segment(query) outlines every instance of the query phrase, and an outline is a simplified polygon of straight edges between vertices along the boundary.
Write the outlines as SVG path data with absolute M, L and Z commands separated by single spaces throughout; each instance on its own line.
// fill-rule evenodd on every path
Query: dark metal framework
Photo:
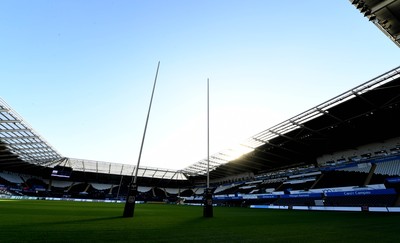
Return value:
M 12 168 L 18 166 L 25 168 L 28 166 L 47 167 L 52 168 L 57 165 L 71 167 L 74 171 L 116 175 L 131 176 L 136 172 L 136 166 L 128 164 L 115 163 L 99 161 L 70 158 L 64 157 L 58 152 L 45 140 L 16 112 L 3 100 L 0 97 L 0 168 Z M 158 179 L 187 180 L 186 176 L 179 170 L 174 170 L 159 168 L 141 166 L 137 172 L 139 177 L 155 178 Z
M 400 1 L 398 0 L 349 0 L 360 12 L 362 14 L 372 22 L 400 48 Z
M 37 133 L 32 129 L 30 125 L 23 120 L 5 101 L 0 98 L 0 142 L 3 146 L 0 147 L 0 161 L 2 162 L 6 161 L 10 162 L 22 160 L 28 163 L 36 164 L 42 166 L 49 166 L 54 165 L 55 162 L 63 157 Z
M 210 156 L 209 162 L 211 179 L 251 172 L 257 174 L 295 165 L 303 165 L 315 164 L 318 156 L 348 149 L 353 149 L 361 145 L 393 138 L 400 137 L 400 131 L 398 127 L 400 123 L 400 66 L 302 113 L 261 132 L 251 137 L 235 147 L 224 150 Z M 51 168 L 57 165 L 72 167 L 74 171 L 102 174 L 126 176 L 130 177 L 136 169 L 134 165 L 68 158 L 63 157 L 42 138 L 14 111 L 0 98 L 0 162 L 1 168 L 23 163 L 34 166 Z M 138 177 L 171 180 L 205 179 L 207 170 L 207 158 L 180 170 L 173 170 L 149 167 L 140 167 L 138 171 Z
M 400 131 L 398 127 L 400 123 L 400 66 L 394 69 L 308 110 L 251 137 L 238 146 L 239 151 L 232 149 L 212 155 L 210 162 L 212 166 L 211 178 L 218 178 L 248 172 L 257 174 L 274 170 L 278 168 L 304 164 L 304 165 L 315 164 L 318 156 L 348 149 L 354 149 L 359 146 L 400 136 Z M 204 177 L 206 160 L 202 160 L 186 168 L 186 173 L 196 177 Z M 229 155 L 242 155 L 235 158 Z

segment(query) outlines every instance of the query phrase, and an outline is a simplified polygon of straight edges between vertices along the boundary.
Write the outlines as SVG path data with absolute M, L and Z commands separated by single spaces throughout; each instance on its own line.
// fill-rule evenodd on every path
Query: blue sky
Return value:
M 302 112 L 381 74 L 399 65 L 399 49 L 376 27 L 359 13 L 347 0 L 339 1 L 264 1 L 227 1 L 43 1 L 0 1 L 0 96 L 15 110 L 43 137 L 65 157 L 136 164 L 157 64 L 161 63 L 141 164 L 147 166 L 181 169 L 206 157 L 206 80 L 210 77 L 210 148 L 212 153 L 220 151 L 278 123 Z

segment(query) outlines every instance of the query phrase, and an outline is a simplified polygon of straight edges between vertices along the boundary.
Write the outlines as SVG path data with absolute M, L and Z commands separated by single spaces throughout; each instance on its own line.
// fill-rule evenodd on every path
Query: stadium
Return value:
M 396 67 L 324 102 L 250 137 L 234 148 L 221 151 L 179 170 L 134 165 L 73 158 L 61 154 L 39 134 L 4 100 L 0 98 L 0 195 L 1 225 L 0 242 L 46 242 L 115 241 L 170 242 L 183 241 L 196 242 L 208 240 L 214 242 L 301 242 L 342 241 L 363 242 L 378 239 L 385 242 L 392 242 L 399 239 L 397 233 L 400 216 L 400 96 L 400 67 Z M 351 0 L 350 4 L 360 11 L 362 16 L 386 35 L 394 44 L 400 47 L 400 1 Z M 125 219 L 121 217 L 128 190 L 136 172 L 137 178 L 136 215 L 134 219 Z M 213 219 L 204 219 L 201 214 L 208 177 L 211 189 L 215 215 Z

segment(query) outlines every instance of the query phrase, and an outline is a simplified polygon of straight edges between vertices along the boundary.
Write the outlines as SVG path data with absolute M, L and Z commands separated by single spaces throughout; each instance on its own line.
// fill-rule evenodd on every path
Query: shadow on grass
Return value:
M 213 223 L 214 222 L 218 220 L 214 217 L 208 217 L 198 216 L 200 217 L 195 217 L 181 222 L 186 225 L 188 225 L 197 226 L 203 224 Z
M 70 220 L 66 220 L 53 222 L 49 222 L 35 223 L 38 225 L 54 225 L 71 224 L 90 223 L 94 222 L 105 221 L 113 220 L 118 219 L 124 219 L 124 217 L 120 216 L 114 216 L 110 217 L 106 217 L 90 218 L 80 219 Z

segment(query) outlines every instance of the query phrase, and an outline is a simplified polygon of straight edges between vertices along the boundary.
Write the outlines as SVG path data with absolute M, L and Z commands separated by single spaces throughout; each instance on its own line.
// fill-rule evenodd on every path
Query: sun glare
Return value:
M 242 145 L 239 144 L 239 145 L 232 146 L 231 148 L 224 150 L 219 154 L 223 156 L 223 158 L 226 162 L 227 163 L 231 161 L 235 160 L 246 154 L 250 153 L 250 152 L 254 151 L 254 148 L 252 148 Z

